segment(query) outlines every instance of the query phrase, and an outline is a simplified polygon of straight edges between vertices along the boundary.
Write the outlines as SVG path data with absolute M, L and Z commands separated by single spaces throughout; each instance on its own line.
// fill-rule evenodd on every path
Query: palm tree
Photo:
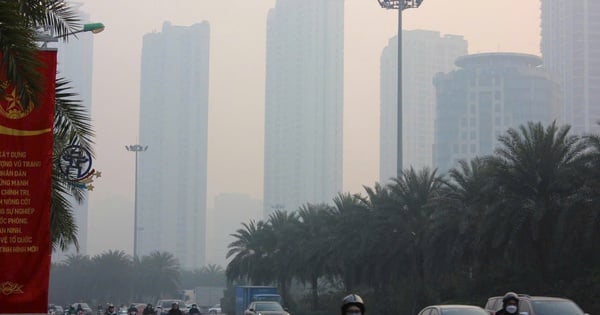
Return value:
M 453 274 L 459 284 L 463 285 L 462 290 L 475 292 L 472 287 L 474 275 L 476 276 L 480 266 L 494 264 L 495 253 L 482 244 L 479 237 L 487 231 L 492 231 L 495 227 L 492 221 L 484 219 L 494 206 L 496 192 L 489 163 L 484 158 L 475 158 L 470 161 L 460 160 L 457 168 L 451 169 L 443 197 L 436 202 L 436 212 L 432 223 L 429 240 L 432 255 L 433 267 L 432 273 L 448 278 L 448 275 Z M 443 282 L 443 278 L 437 281 Z
M 499 223 L 494 231 L 487 232 L 494 234 L 493 242 L 489 244 L 490 248 L 503 248 L 507 258 L 510 257 L 514 263 L 522 263 L 523 270 L 539 272 L 532 272 L 539 287 L 546 287 L 548 271 L 554 269 L 552 250 L 564 235 L 557 235 L 556 230 L 559 219 L 572 208 L 571 203 L 584 184 L 584 175 L 588 158 L 585 154 L 586 144 L 577 136 L 569 135 L 569 126 L 558 127 L 555 122 L 545 128 L 539 123 L 528 122 L 527 126 L 523 125 L 516 129 L 509 129 L 507 134 L 499 137 L 500 145 L 490 159 L 502 204 L 489 218 Z
M 79 21 L 75 12 L 65 0 L 43 0 L 37 1 L 15 0 L 2 0 L 0 4 L 0 53 L 2 57 L 0 63 L 1 77 L 5 77 L 9 81 L 14 83 L 19 93 L 21 103 L 27 106 L 32 102 L 37 105 L 37 97 L 43 86 L 43 79 L 37 74 L 40 64 L 37 60 L 37 50 L 38 32 L 47 31 L 50 35 L 65 38 L 79 27 Z M 5 91 L 1 89 L 0 96 L 3 96 Z
M 38 74 L 38 70 L 41 65 L 37 59 L 38 41 L 38 35 L 41 31 L 45 31 L 66 41 L 71 33 L 80 27 L 79 20 L 75 12 L 67 1 L 57 0 L 26 1 L 21 0 L 0 1 L 0 67 L 1 71 L 0 78 L 4 77 L 15 84 L 22 104 L 29 107 L 30 101 L 37 106 L 38 102 L 36 97 L 41 91 L 43 85 L 42 78 Z M 66 144 L 78 144 L 87 149 L 93 154 L 91 138 L 92 134 L 89 116 L 82 108 L 80 102 L 70 99 L 74 95 L 64 80 L 58 78 L 56 86 L 56 106 L 54 130 L 54 157 Z M 72 207 L 65 196 L 70 194 L 74 195 L 77 201 L 81 201 L 83 195 L 81 189 L 59 174 L 53 162 L 52 180 L 51 235 L 53 249 L 64 249 L 70 244 L 74 244 L 78 249 L 77 236 L 77 228 L 74 223 L 72 213 Z M 0 98 L 5 94 L 4 88 L 0 87 Z
M 133 266 L 131 257 L 121 250 L 110 250 L 92 258 L 93 268 L 89 272 L 100 276 L 95 278 L 94 289 L 96 298 L 98 298 L 102 301 L 113 301 L 130 298 L 133 291 L 132 283 L 136 280 L 133 275 Z
M 332 260 L 334 251 L 333 242 L 332 208 L 325 204 L 313 204 L 307 203 L 298 209 L 299 228 L 297 236 L 299 243 L 296 252 L 293 256 L 296 258 L 297 272 L 300 281 L 305 282 L 309 282 L 311 286 L 311 306 L 312 310 L 317 310 L 319 306 L 318 285 L 318 279 L 327 272 L 332 273 L 337 263 Z
M 299 242 L 298 233 L 299 235 L 298 218 L 296 212 L 290 212 L 277 210 L 269 216 L 268 220 L 267 239 L 266 237 L 268 251 L 266 256 L 269 258 L 271 271 L 275 276 L 282 297 L 288 307 L 293 307 L 293 302 L 289 291 L 294 274 L 294 270 L 297 265 L 295 259 L 294 254 L 298 248 Z
M 74 196 L 77 202 L 81 202 L 85 196 L 83 192 L 85 188 L 75 184 L 59 172 L 56 159 L 60 156 L 60 152 L 68 145 L 79 145 L 93 154 L 93 131 L 90 122 L 89 113 L 81 101 L 74 98 L 76 94 L 72 92 L 67 79 L 59 78 L 56 84 L 56 98 L 55 105 L 53 154 L 55 160 L 53 164 L 52 174 L 51 233 L 51 238 L 54 249 L 66 249 L 69 244 L 74 244 L 78 249 L 77 234 L 77 227 L 74 222 L 72 213 L 73 208 L 66 196 L 70 195 Z
M 255 284 L 268 284 L 274 279 L 269 269 L 269 263 L 266 257 L 268 253 L 266 241 L 266 231 L 268 228 L 265 222 L 252 220 L 248 223 L 242 223 L 242 228 L 237 230 L 232 236 L 236 239 L 228 245 L 229 250 L 225 258 L 233 257 L 226 268 L 226 275 L 229 282 L 245 279 Z
M 423 306 L 428 298 L 427 293 L 432 293 L 426 290 L 427 279 L 425 270 L 431 265 L 430 253 L 427 246 L 435 210 L 435 201 L 442 195 L 444 182 L 441 176 L 437 176 L 437 171 L 425 168 L 417 172 L 412 168 L 403 171 L 399 177 L 393 179 L 393 183 L 388 185 L 391 197 L 396 203 L 394 211 L 389 218 L 396 226 L 394 247 L 390 249 L 400 265 L 405 263 L 407 267 L 404 275 L 412 284 L 412 288 L 414 296 L 411 312 L 414 313 Z
M 159 298 L 176 296 L 179 288 L 181 271 L 179 261 L 171 253 L 156 251 L 148 255 L 141 258 L 134 267 L 141 277 L 142 281 L 137 283 L 136 293 L 151 300 L 155 300 Z

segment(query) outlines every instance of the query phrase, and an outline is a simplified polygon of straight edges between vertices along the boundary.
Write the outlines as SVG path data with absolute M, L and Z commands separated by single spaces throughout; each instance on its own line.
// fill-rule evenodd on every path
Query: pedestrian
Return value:
M 519 298 L 517 294 L 513 292 L 507 292 L 504 296 L 502 302 L 502 309 L 496 312 L 495 315 L 513 315 L 518 314 L 518 312 Z
M 341 315 L 365 315 L 365 307 L 364 303 L 362 299 L 359 295 L 355 294 L 350 294 L 343 298 L 341 309 Z

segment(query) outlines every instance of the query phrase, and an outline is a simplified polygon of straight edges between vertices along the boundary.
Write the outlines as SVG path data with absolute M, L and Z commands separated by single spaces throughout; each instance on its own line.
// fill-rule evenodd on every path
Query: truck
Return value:
M 235 286 L 235 315 L 244 315 L 244 312 L 249 304 L 254 301 L 275 301 L 281 304 L 282 300 L 280 295 L 276 287 L 270 286 Z

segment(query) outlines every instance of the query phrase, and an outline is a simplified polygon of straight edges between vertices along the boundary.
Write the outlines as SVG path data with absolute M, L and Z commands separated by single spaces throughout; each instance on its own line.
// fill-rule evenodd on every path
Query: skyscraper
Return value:
M 267 25 L 267 37 L 265 127 L 264 196 L 265 215 L 270 214 L 275 209 L 295 210 L 304 203 L 330 202 L 335 195 L 342 190 L 343 49 L 344 0 L 278 0 L 274 8 L 269 11 Z
M 557 83 L 550 79 L 550 75 L 540 67 L 542 59 L 534 55 L 515 53 L 481 53 L 461 57 L 456 60 L 456 64 L 460 69 L 444 74 L 438 74 L 434 80 L 437 96 L 434 148 L 434 164 L 442 173 L 457 165 L 460 159 L 468 160 L 478 156 L 492 154 L 498 142 L 498 136 L 506 133 L 509 128 L 515 128 L 530 121 L 541 122 L 546 125 L 557 119 L 560 114 L 560 97 Z
M 597 123 L 600 119 L 600 1 L 592 0 L 572 0 L 568 1 L 554 0 L 541 0 L 542 35 L 541 46 L 544 66 L 560 84 L 564 106 L 562 116 L 563 122 L 572 125 L 572 131 L 579 134 L 592 132 L 596 133 L 600 132 L 600 127 Z
M 439 32 L 424 30 L 403 31 L 403 63 L 402 67 L 403 75 L 403 168 L 412 167 L 416 169 L 432 166 L 432 154 L 435 114 L 435 88 L 433 84 L 433 76 L 439 72 L 447 72 L 455 68 L 454 61 L 457 57 L 467 54 L 467 42 L 462 36 L 454 35 L 446 35 L 441 37 Z M 380 182 L 384 183 L 397 175 L 397 82 L 397 36 L 390 39 L 388 46 L 384 48 L 381 57 L 380 84 Z
M 78 93 L 73 98 L 81 101 L 91 117 L 92 91 L 93 55 L 93 34 L 88 32 L 77 33 L 77 38 L 70 38 L 68 42 L 60 41 L 56 44 L 58 53 L 57 60 L 57 78 L 64 78 L 70 82 L 68 86 L 72 88 L 71 92 Z M 77 237 L 79 245 L 79 254 L 87 255 L 88 223 L 88 202 L 86 193 L 82 203 L 78 203 L 72 196 L 66 196 L 73 208 L 73 218 L 78 229 L 77 233 Z M 75 254 L 76 250 L 74 246 L 70 246 L 64 251 L 57 251 L 53 253 L 52 261 L 61 261 L 69 255 Z M 75 3 L 71 5 L 78 13 L 78 17 L 82 23 L 89 23 L 90 21 L 88 14 L 80 10 L 82 3 Z
M 138 256 L 147 255 L 156 250 L 170 252 L 179 260 L 183 268 L 191 269 L 203 266 L 205 262 L 206 190 L 209 53 L 210 28 L 207 22 L 198 23 L 189 27 L 177 26 L 165 21 L 161 32 L 146 34 L 143 39 L 141 81 L 140 128 L 140 143 L 148 146 L 148 150 L 139 154 L 138 185 L 137 242 Z

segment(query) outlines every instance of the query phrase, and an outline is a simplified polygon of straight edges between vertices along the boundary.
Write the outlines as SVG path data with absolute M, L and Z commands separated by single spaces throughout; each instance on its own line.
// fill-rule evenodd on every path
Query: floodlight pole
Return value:
M 138 248 L 137 244 L 138 228 L 138 152 L 145 152 L 148 148 L 148 146 L 143 146 L 139 144 L 134 144 L 136 145 L 131 145 L 125 146 L 127 151 L 135 152 L 135 180 L 134 213 L 134 243 L 133 247 L 134 257 L 138 257 Z
M 423 0 L 378 0 L 381 7 L 385 9 L 389 9 L 398 10 L 397 49 L 398 54 L 397 57 L 397 166 L 397 176 L 400 177 L 403 169 L 403 104 L 402 81 L 402 13 L 404 9 L 413 8 L 418 8 L 421 4 Z

